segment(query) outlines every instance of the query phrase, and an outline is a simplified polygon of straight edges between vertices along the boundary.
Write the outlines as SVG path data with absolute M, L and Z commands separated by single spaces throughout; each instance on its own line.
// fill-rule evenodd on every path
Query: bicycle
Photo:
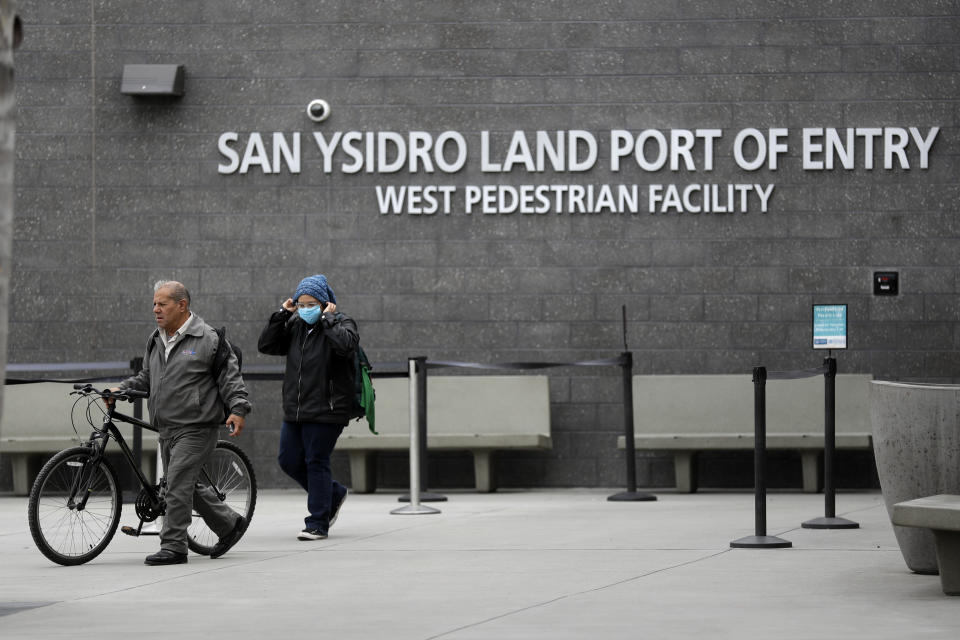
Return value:
M 164 479 L 155 484 L 145 477 L 115 422 L 123 422 L 155 432 L 156 428 L 144 421 L 116 411 L 116 402 L 100 403 L 107 399 L 130 401 L 148 396 L 143 392 L 125 389 L 114 391 L 97 389 L 89 384 L 75 384 L 72 394 L 80 396 L 74 406 L 86 399 L 86 420 L 93 429 L 89 439 L 76 446 L 57 453 L 43 466 L 32 487 L 28 504 L 28 519 L 32 537 L 40 552 L 55 563 L 68 566 L 83 564 L 97 557 L 111 541 L 117 530 L 122 508 L 121 488 L 116 471 L 106 455 L 107 444 L 113 438 L 142 487 L 135 501 L 135 511 L 140 520 L 138 527 L 122 526 L 122 532 L 132 536 L 140 536 L 145 523 L 154 521 L 165 513 Z M 257 493 L 256 477 L 250 460 L 241 448 L 230 442 L 220 440 L 201 472 L 198 483 L 201 491 L 209 490 L 250 523 L 256 503 Z M 188 548 L 199 555 L 209 555 L 219 539 L 195 510 L 188 532 Z M 99 427 L 95 422 L 95 410 L 103 413 Z M 71 411 L 71 421 L 76 433 L 77 427 Z

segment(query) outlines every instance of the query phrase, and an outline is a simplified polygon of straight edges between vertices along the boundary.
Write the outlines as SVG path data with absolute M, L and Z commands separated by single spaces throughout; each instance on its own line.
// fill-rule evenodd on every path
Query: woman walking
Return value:
M 348 423 L 354 395 L 354 353 L 360 339 L 355 321 L 337 310 L 335 295 L 323 274 L 303 278 L 292 297 L 284 301 L 281 309 L 271 315 L 259 338 L 258 349 L 261 353 L 287 357 L 282 393 L 283 413 L 278 460 L 282 470 L 306 490 L 308 514 L 297 537 L 301 540 L 325 540 L 349 491 L 331 477 L 330 457 L 339 436 Z

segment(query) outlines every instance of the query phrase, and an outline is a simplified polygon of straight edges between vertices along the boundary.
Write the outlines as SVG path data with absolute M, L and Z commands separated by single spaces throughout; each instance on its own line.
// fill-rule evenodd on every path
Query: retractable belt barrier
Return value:
M 426 360 L 427 368 L 460 368 L 486 370 L 532 370 L 567 367 L 596 367 L 619 366 L 622 371 L 623 406 L 624 418 L 624 431 L 626 442 L 625 453 L 627 490 L 607 497 L 609 501 L 655 501 L 657 496 L 637 491 L 636 484 L 636 455 L 634 443 L 633 391 L 632 384 L 633 359 L 631 351 L 624 351 L 619 356 L 612 358 L 576 361 L 556 362 L 515 362 L 483 363 L 439 360 Z M 422 428 L 421 443 L 426 442 L 426 421 L 425 398 L 420 398 L 423 409 L 420 419 Z M 425 456 L 420 475 L 425 478 Z
M 49 363 L 23 364 L 6 364 L 6 373 L 17 373 L 40 372 L 45 373 L 58 372 L 95 371 L 115 371 L 127 373 L 134 368 L 134 361 L 126 362 L 114 361 L 110 362 Z M 94 382 L 116 380 L 122 377 L 118 374 L 75 378 L 30 378 L 6 377 L 4 383 L 8 385 L 14 385 L 44 382 L 75 383 Z
M 788 371 L 770 371 L 766 372 L 766 380 L 790 380 L 803 379 L 823 375 L 828 373 L 828 367 L 825 365 L 817 368 Z
M 446 502 L 445 496 L 427 491 L 428 465 L 427 432 L 427 373 L 428 369 L 458 368 L 491 371 L 496 370 L 539 370 L 551 368 L 574 367 L 619 366 L 623 371 L 624 409 L 625 435 L 628 441 L 626 453 L 627 481 L 627 491 L 607 497 L 612 501 L 653 501 L 657 497 L 636 491 L 635 451 L 633 444 L 632 353 L 625 352 L 614 358 L 574 361 L 550 362 L 527 361 L 486 363 L 445 360 L 431 360 L 424 357 L 410 358 L 408 370 L 411 377 L 411 451 L 411 485 L 409 495 L 399 497 L 399 501 L 411 503 L 409 507 L 401 508 L 390 512 L 397 514 L 419 514 L 434 513 L 438 511 L 422 506 L 420 502 Z
M 792 543 L 781 538 L 767 535 L 766 516 L 767 453 L 766 444 L 766 380 L 795 380 L 823 375 L 825 380 L 824 475 L 825 516 L 802 523 L 803 528 L 833 529 L 858 528 L 859 524 L 835 516 L 835 488 L 833 474 L 833 460 L 835 448 L 835 387 L 837 367 L 835 358 L 827 357 L 821 367 L 801 370 L 768 372 L 764 366 L 753 368 L 755 432 L 754 462 L 755 480 L 755 534 L 730 542 L 732 548 L 782 548 L 791 547 Z
M 113 375 L 102 376 L 75 378 L 17 378 L 5 377 L 4 385 L 16 386 L 17 385 L 49 382 L 56 383 L 80 383 L 110 381 L 116 381 L 122 379 L 123 376 Z
M 540 369 L 564 367 L 595 366 L 624 366 L 629 355 L 625 353 L 615 358 L 582 361 L 562 362 L 517 362 L 485 363 L 433 360 L 426 360 L 427 368 L 465 368 L 487 370 L 511 370 Z
M 633 358 L 631 352 L 625 351 L 616 357 L 588 360 L 553 362 L 538 362 L 530 361 L 485 363 L 442 360 L 430 360 L 424 357 L 410 358 L 407 363 L 389 362 L 376 364 L 370 372 L 371 378 L 386 378 L 409 377 L 411 381 L 411 403 L 416 403 L 416 407 L 411 406 L 411 428 L 418 431 L 410 446 L 417 446 L 418 452 L 411 451 L 411 457 L 419 470 L 417 485 L 411 487 L 411 497 L 419 497 L 420 501 L 445 500 L 443 496 L 432 496 L 426 492 L 427 463 L 426 454 L 427 430 L 426 393 L 426 373 L 428 369 L 457 368 L 480 370 L 537 370 L 568 367 L 620 367 L 622 371 L 626 474 L 626 491 L 609 496 L 609 501 L 654 501 L 656 496 L 637 491 L 634 434 L 633 392 L 632 385 Z M 122 371 L 124 374 L 66 379 L 34 378 L 6 378 L 6 384 L 23 384 L 43 382 L 79 383 L 121 379 L 131 372 L 136 373 L 142 366 L 142 359 L 138 357 L 128 362 L 104 362 L 7 365 L 8 372 Z M 243 377 L 247 380 L 283 380 L 284 365 L 251 365 L 244 368 Z M 134 456 L 140 461 L 142 454 L 142 435 L 139 428 L 135 428 L 133 442 Z M 138 399 L 135 403 L 135 415 L 142 416 L 142 402 Z M 413 509 L 406 513 L 425 512 Z
M 285 366 L 279 365 L 254 365 L 244 366 L 242 373 L 244 380 L 269 380 L 278 381 L 284 378 Z M 407 378 L 410 374 L 406 369 L 406 363 L 388 362 L 372 364 L 369 374 L 371 378 Z

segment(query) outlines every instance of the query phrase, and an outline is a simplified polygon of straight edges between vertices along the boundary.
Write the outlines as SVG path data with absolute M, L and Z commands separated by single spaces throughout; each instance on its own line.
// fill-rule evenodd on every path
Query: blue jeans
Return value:
M 283 421 L 281 430 L 278 460 L 281 469 L 307 491 L 308 496 L 307 503 L 309 514 L 305 519 L 305 529 L 317 530 L 327 534 L 333 506 L 339 503 L 347 493 L 347 489 L 332 478 L 330 456 L 345 425 Z

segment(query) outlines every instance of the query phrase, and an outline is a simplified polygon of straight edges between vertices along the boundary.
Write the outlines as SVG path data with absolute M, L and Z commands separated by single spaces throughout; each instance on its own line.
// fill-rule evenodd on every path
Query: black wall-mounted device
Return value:
M 874 272 L 873 277 L 873 291 L 874 295 L 898 295 L 898 272 Z

